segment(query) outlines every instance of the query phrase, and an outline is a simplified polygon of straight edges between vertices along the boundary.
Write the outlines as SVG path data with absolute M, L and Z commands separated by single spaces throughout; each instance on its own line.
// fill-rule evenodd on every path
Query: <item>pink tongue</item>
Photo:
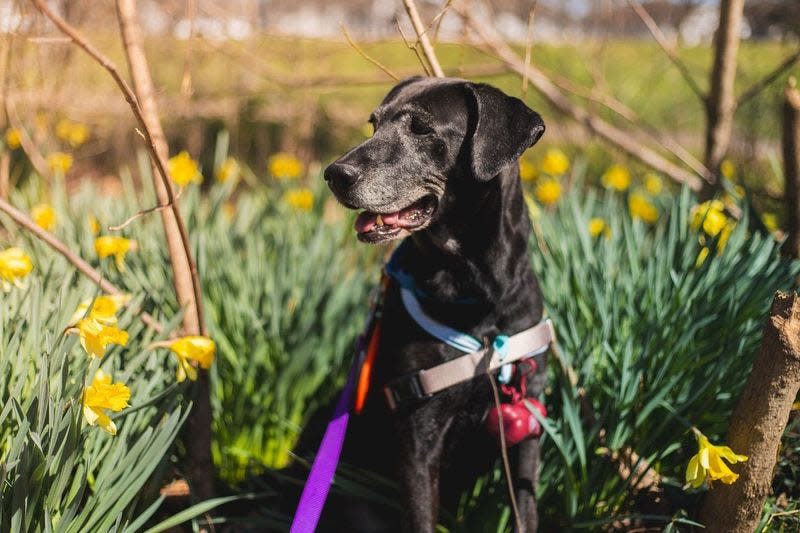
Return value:
M 377 224 L 377 215 L 378 214 L 364 211 L 357 218 L 354 225 L 355 228 L 358 233 L 365 233 L 371 231 Z M 400 211 L 392 213 L 380 215 L 384 225 L 394 225 L 398 223 L 400 218 Z

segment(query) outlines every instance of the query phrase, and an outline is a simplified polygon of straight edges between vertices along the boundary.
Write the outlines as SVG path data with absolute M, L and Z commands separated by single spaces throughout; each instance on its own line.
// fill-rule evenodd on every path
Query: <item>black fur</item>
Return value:
M 411 242 L 399 265 L 413 276 L 419 288 L 431 297 L 422 301 L 427 312 L 438 320 L 481 339 L 503 333 L 511 335 L 534 325 L 542 319 L 542 298 L 529 260 L 528 247 L 531 227 L 521 190 L 517 160 L 523 151 L 535 143 L 545 130 L 541 118 L 521 101 L 490 86 L 457 79 L 410 78 L 396 86 L 372 115 L 375 135 L 326 168 L 326 180 L 339 201 L 349 207 L 380 213 L 391 213 L 429 195 L 436 198 L 436 209 L 431 219 L 415 231 L 402 230 L 395 238 L 407 237 Z M 480 377 L 442 392 L 419 404 L 393 413 L 388 410 L 381 389 L 390 379 L 464 355 L 424 333 L 405 312 L 396 286 L 392 284 L 386 295 L 381 338 L 371 389 L 363 415 L 352 417 L 342 461 L 398 479 L 403 491 L 403 517 L 378 517 L 366 503 L 351 502 L 334 506 L 340 522 L 342 531 L 435 531 L 440 504 L 454 509 L 459 495 L 495 462 L 500 450 L 482 427 L 484 414 L 493 403 L 488 379 Z M 534 494 L 539 457 L 539 440 L 526 440 L 510 450 L 517 474 L 514 481 L 526 531 L 536 531 L 537 515 Z M 529 380 L 528 391 L 533 397 L 542 391 L 543 367 Z

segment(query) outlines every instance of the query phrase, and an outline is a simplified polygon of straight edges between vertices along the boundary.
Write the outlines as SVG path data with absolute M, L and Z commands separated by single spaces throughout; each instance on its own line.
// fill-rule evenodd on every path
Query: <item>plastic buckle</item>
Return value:
M 412 401 L 418 401 L 431 396 L 423 390 L 419 376 L 420 372 L 418 371 L 409 375 L 403 376 L 394 380 L 385 386 L 383 390 L 390 409 L 393 411 L 403 404 Z

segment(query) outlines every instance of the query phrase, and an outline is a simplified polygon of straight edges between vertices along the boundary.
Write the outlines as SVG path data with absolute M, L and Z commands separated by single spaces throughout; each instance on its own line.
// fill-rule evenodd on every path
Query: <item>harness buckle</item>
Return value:
M 383 391 L 390 409 L 393 411 L 403 404 L 412 401 L 418 401 L 431 396 L 424 391 L 419 377 L 420 371 L 397 378 L 384 386 Z

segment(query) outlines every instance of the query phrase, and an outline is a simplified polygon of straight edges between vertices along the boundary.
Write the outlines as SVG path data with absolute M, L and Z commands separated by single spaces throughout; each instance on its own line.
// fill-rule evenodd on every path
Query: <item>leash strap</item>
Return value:
M 339 460 L 349 419 L 349 410 L 355 388 L 355 376 L 359 367 L 357 362 L 351 368 L 347 382 L 337 402 L 333 416 L 328 425 L 307 479 L 292 522 L 290 533 L 313 533 L 317 525 L 334 477 Z
M 455 348 L 464 352 L 469 353 L 477 351 L 481 349 L 482 345 L 479 340 L 472 336 L 449 327 L 433 319 L 426 314 L 411 289 L 404 287 L 400 288 L 401 298 L 406 309 L 418 325 L 430 335 Z

